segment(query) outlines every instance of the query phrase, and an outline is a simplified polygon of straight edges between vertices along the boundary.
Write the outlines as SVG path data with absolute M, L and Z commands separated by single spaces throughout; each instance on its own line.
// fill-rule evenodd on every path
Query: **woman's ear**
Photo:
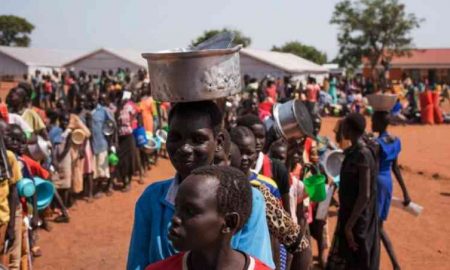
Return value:
M 230 212 L 232 213 L 227 213 L 224 218 L 225 222 L 224 226 L 222 229 L 222 233 L 225 234 L 231 233 L 233 234 L 236 232 L 240 225 L 240 215 L 236 212 Z
M 216 147 L 215 151 L 218 152 L 222 150 L 223 148 L 224 143 L 225 139 L 224 133 L 221 131 L 217 134 L 216 139 Z

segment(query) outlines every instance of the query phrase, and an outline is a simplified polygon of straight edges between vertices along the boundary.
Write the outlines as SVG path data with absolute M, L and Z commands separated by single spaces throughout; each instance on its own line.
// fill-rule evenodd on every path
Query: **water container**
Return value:
M 327 195 L 326 190 L 325 180 L 326 180 L 325 176 L 320 174 L 316 174 L 304 179 L 305 188 L 307 193 L 312 201 L 316 202 L 320 202 L 325 200 Z
M 37 206 L 38 210 L 42 210 L 48 207 L 50 204 L 52 202 L 55 190 L 53 183 L 51 182 L 38 177 L 34 177 L 35 187 L 36 185 L 37 202 Z
M 404 201 L 399 198 L 395 197 L 392 197 L 392 206 L 399 208 L 415 216 L 419 216 L 423 209 L 423 207 L 413 202 L 411 202 L 407 205 L 409 206 L 404 206 L 403 202 Z
M 145 129 L 144 127 L 139 127 L 133 130 L 133 134 L 135 138 L 136 142 L 136 145 L 139 147 L 144 147 L 148 142 L 148 141 Z
M 20 197 L 27 197 L 25 198 L 31 197 L 33 196 L 36 190 L 35 186 L 32 180 L 28 178 L 23 178 L 19 182 L 18 181 L 16 186 Z

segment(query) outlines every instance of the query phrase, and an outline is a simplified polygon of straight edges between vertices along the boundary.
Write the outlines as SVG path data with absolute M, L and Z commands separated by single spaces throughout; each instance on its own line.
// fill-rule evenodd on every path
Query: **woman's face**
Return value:
M 263 149 L 266 141 L 265 129 L 264 125 L 260 124 L 253 124 L 255 125 L 251 126 L 251 129 L 255 137 L 256 148 L 256 152 L 260 153 Z
M 169 124 L 169 131 L 167 141 L 167 148 L 170 159 L 173 165 L 182 178 L 187 177 L 191 172 L 193 170 L 199 167 L 212 164 L 217 144 L 217 139 L 214 134 L 212 124 L 209 115 L 192 112 L 183 115 L 175 114 Z
M 250 170 L 254 167 L 257 157 L 257 153 L 255 145 L 255 138 L 252 136 L 248 136 L 242 135 L 234 141 L 234 142 L 239 149 L 240 150 L 241 158 L 240 168 L 239 169 L 247 175 L 249 174 Z
M 195 250 L 205 250 L 213 248 L 220 242 L 223 235 L 222 231 L 226 224 L 224 217 L 218 213 L 216 193 L 218 186 L 218 180 L 208 176 L 190 175 L 181 184 L 178 191 L 175 202 L 175 211 L 169 231 L 168 237 L 175 249 L 180 251 Z

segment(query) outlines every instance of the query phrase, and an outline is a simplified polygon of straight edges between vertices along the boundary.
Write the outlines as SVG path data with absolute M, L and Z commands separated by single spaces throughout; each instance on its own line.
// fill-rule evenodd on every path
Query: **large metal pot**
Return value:
M 147 53 L 141 54 L 148 61 L 149 74 L 151 81 L 152 94 L 155 100 L 174 102 L 187 102 L 205 100 L 211 100 L 228 96 L 233 95 L 241 91 L 241 82 L 239 52 L 242 46 L 238 46 L 228 49 L 219 49 L 194 51 Z
M 283 103 L 276 104 L 274 110 L 275 128 L 278 133 L 287 139 L 299 139 L 306 136 L 313 137 L 313 126 L 311 116 L 303 102 L 294 99 L 287 102 Z
M 29 145 L 28 148 L 30 154 L 33 159 L 38 161 L 45 160 L 50 157 L 51 153 L 51 146 L 50 142 L 47 141 L 38 135 L 36 144 Z

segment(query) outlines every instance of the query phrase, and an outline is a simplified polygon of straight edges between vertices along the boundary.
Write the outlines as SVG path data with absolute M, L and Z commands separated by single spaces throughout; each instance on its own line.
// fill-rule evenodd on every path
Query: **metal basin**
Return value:
M 219 49 L 194 51 L 147 53 L 141 54 L 148 62 L 149 73 L 152 92 L 154 99 L 159 101 L 180 102 L 187 102 L 205 100 L 211 100 L 228 96 L 233 95 L 241 91 L 241 82 L 239 52 L 242 46 L 238 46 L 228 49 Z
M 51 153 L 51 144 L 47 141 L 42 138 L 43 137 L 38 136 L 37 138 L 37 142 L 36 144 L 28 145 L 28 149 L 30 154 L 33 159 L 38 161 L 45 160 L 50 157 Z
M 335 178 L 339 176 L 344 158 L 345 158 L 344 154 L 342 150 L 330 150 L 326 152 L 325 151 L 323 159 L 321 162 L 324 168 L 326 173 L 331 177 Z
M 277 104 L 274 109 L 275 127 L 278 133 L 287 139 L 299 139 L 306 136 L 313 137 L 313 126 L 311 116 L 303 102 L 296 100 L 291 100 L 281 104 L 282 103 Z

